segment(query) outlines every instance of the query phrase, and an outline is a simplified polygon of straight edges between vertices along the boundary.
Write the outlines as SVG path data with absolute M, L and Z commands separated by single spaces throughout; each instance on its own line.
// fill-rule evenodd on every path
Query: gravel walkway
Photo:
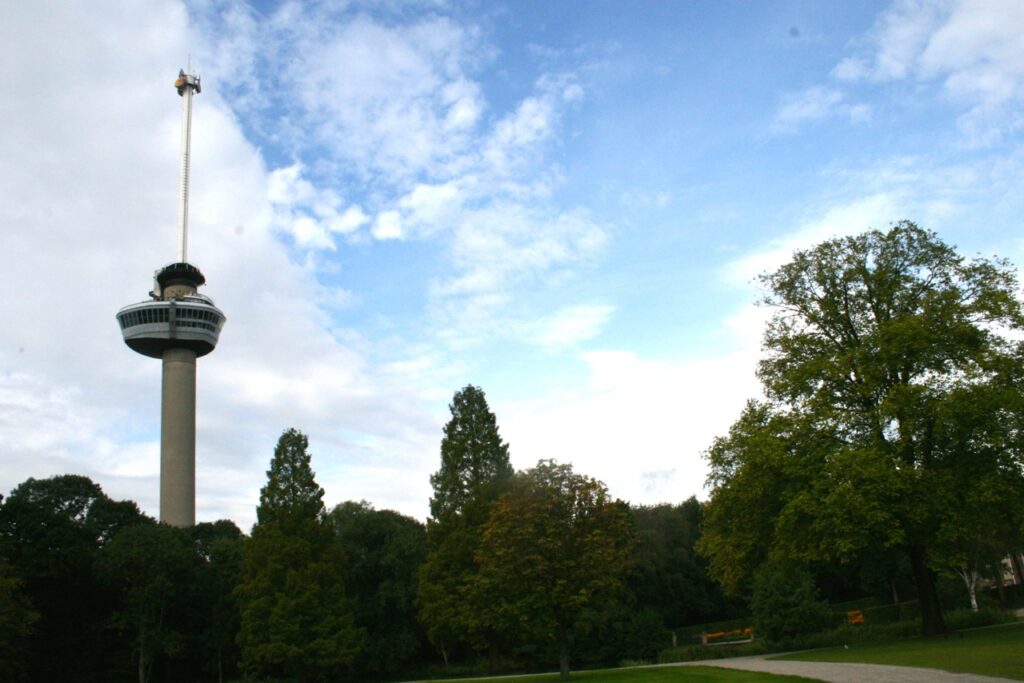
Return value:
M 1006 683 L 1009 679 L 972 674 L 947 672 L 935 669 L 871 664 L 767 660 L 764 655 L 726 659 L 696 661 L 660 666 L 708 666 L 805 677 L 835 683 Z

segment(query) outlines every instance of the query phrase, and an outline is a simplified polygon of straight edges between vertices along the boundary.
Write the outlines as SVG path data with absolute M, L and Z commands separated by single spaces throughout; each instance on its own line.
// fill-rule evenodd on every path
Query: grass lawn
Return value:
M 946 637 L 920 638 L 884 644 L 851 645 L 848 649 L 832 648 L 779 657 L 776 659 L 831 662 L 855 662 L 935 668 L 953 672 L 971 673 L 1024 680 L 1024 622 L 1008 625 L 958 632 Z
M 573 672 L 570 680 L 600 683 L 742 683 L 750 682 L 765 683 L 800 682 L 805 683 L 812 679 L 790 676 L 784 676 L 707 667 L 682 666 L 676 667 L 615 669 Z M 557 674 L 489 678 L 473 678 L 473 683 L 488 681 L 495 683 L 556 683 L 559 679 Z

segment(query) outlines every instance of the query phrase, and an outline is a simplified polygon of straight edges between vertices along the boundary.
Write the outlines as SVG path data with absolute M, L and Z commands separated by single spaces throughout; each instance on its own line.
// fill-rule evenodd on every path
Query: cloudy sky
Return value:
M 143 2 L 18 2 L 6 6 L 0 28 L 0 70 L 4 75 L 0 145 L 0 492 L 30 477 L 78 472 L 156 515 L 158 505 L 160 363 L 126 349 L 113 316 L 119 307 L 145 299 L 154 269 L 174 260 L 180 106 L 172 81 L 188 60 L 203 79 L 194 114 L 190 258 L 208 277 L 205 290 L 229 317 L 218 350 L 198 363 L 198 519 L 229 517 L 248 529 L 276 439 L 289 426 L 305 430 L 328 505 L 355 498 L 425 519 L 450 396 L 469 382 L 484 388 L 518 469 L 552 456 L 606 482 L 614 495 L 643 504 L 703 494 L 702 452 L 758 390 L 753 374 L 764 318 L 753 277 L 817 241 L 911 218 L 969 254 L 998 254 L 1024 264 L 1024 2 L 914 2 L 264 2 L 150 0 Z

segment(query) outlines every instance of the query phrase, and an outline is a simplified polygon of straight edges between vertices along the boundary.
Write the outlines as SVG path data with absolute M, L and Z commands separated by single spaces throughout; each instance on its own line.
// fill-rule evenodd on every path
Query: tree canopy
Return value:
M 898 549 L 906 554 L 914 571 L 925 633 L 944 631 L 932 574 L 940 562 L 940 531 L 955 513 L 949 483 L 995 479 L 1003 484 L 987 488 L 1008 509 L 1019 511 L 1022 501 L 1007 494 L 1019 489 L 1024 464 L 1021 343 L 1022 318 L 1015 273 L 1004 260 L 961 257 L 934 234 L 906 221 L 889 229 L 829 241 L 795 254 L 790 262 L 760 278 L 768 293 L 763 302 L 775 311 L 764 335 L 765 356 L 758 370 L 767 402 L 749 405 L 728 436 L 719 439 L 709 451 L 712 491 L 701 548 L 710 556 L 712 569 L 728 585 L 736 586 L 757 563 L 772 555 L 808 562 L 827 560 L 849 561 L 863 554 Z M 986 417 L 963 413 L 968 405 L 976 406 Z
M 376 510 L 366 502 L 347 501 L 336 506 L 328 515 L 339 545 L 348 560 L 346 588 L 352 597 L 356 624 L 367 631 L 366 645 L 359 659 L 359 667 L 364 674 L 375 677 L 396 675 L 423 657 L 427 645 L 425 632 L 417 619 L 415 603 L 417 587 L 417 571 L 426 558 L 426 534 L 424 525 L 419 521 L 390 510 Z
M 635 533 L 626 504 L 609 498 L 603 483 L 573 472 L 571 466 L 543 460 L 537 466 L 518 475 L 512 489 L 499 501 L 483 531 L 483 536 L 475 557 L 480 569 L 472 588 L 477 608 L 472 617 L 484 627 L 539 647 L 549 647 L 558 652 L 562 677 L 568 678 L 570 653 L 575 641 L 593 626 L 596 614 L 612 605 L 622 594 Z

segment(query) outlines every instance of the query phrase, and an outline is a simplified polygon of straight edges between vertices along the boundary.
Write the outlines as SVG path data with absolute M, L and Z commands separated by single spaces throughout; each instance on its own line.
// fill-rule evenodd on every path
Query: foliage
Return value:
M 833 617 L 826 602 L 821 601 L 810 574 L 800 568 L 769 562 L 756 573 L 751 604 L 753 615 L 753 626 L 756 637 L 776 641 L 822 630 L 830 624 Z
M 760 278 L 769 293 L 764 301 L 776 311 L 767 328 L 759 373 L 768 401 L 749 405 L 728 436 L 717 441 L 709 453 L 713 489 L 700 548 L 709 556 L 713 573 L 735 591 L 749 583 L 751 570 L 771 557 L 809 564 L 826 561 L 853 562 L 867 554 L 897 549 L 906 554 L 914 574 L 925 633 L 944 630 L 931 570 L 943 565 L 942 528 L 983 530 L 968 506 L 950 505 L 951 485 L 995 478 L 999 486 L 984 485 L 985 495 L 1019 519 L 1023 498 L 1009 494 L 1020 490 L 1024 460 L 1021 344 L 1011 338 L 1023 326 L 1014 273 L 1004 261 L 962 258 L 934 234 L 905 221 L 886 232 L 872 231 L 858 236 L 832 240 L 795 254 L 791 262 Z M 1020 539 L 1003 536 L 997 539 L 1006 549 Z M 973 403 L 978 414 L 962 412 Z
M 577 638 L 591 629 L 601 612 L 612 606 L 622 593 L 634 532 L 626 505 L 609 499 L 604 484 L 573 472 L 570 466 L 542 460 L 536 467 L 518 476 L 511 491 L 500 500 L 485 528 L 475 558 L 481 569 L 472 589 L 476 611 L 473 616 L 483 627 L 534 645 L 546 645 L 558 651 L 562 676 L 567 678 L 570 652 Z
M 637 542 L 631 558 L 628 583 L 638 609 L 649 609 L 657 612 L 664 628 L 724 618 L 732 615 L 739 607 L 730 603 L 708 573 L 707 561 L 696 552 L 695 546 L 699 538 L 703 514 L 701 505 L 694 496 L 679 505 L 631 506 L 630 510 L 637 529 Z
M 21 590 L 39 617 L 25 643 L 23 661 L 27 662 L 29 678 L 34 681 L 64 681 L 68 671 L 76 671 L 79 681 L 96 681 L 122 677 L 131 672 L 118 668 L 118 662 L 130 661 L 121 644 L 111 638 L 106 626 L 113 607 L 112 598 L 97 578 L 94 565 L 100 549 L 121 529 L 140 524 L 152 524 L 153 520 L 142 515 L 133 502 L 111 500 L 94 481 L 79 475 L 62 475 L 44 479 L 29 479 L 17 486 L 0 506 L 0 549 L 13 574 L 22 582 Z
M 189 589 L 196 584 L 199 567 L 199 559 L 187 531 L 162 524 L 158 525 L 138 525 L 120 530 L 103 549 L 98 558 L 98 574 L 113 590 L 116 605 L 111 621 L 117 629 L 126 633 L 134 643 L 139 683 L 150 680 L 154 661 L 161 656 L 173 658 L 187 651 L 191 624 L 189 619 L 195 606 Z
M 450 405 L 451 418 L 445 426 L 441 447 L 441 468 L 429 478 L 434 491 L 430 503 L 431 517 L 441 529 L 455 517 L 464 517 L 471 526 L 485 522 L 493 503 L 504 492 L 512 475 L 508 454 L 508 446 L 500 437 L 495 416 L 488 407 L 484 392 L 478 387 L 468 385 L 455 394 Z
M 366 645 L 357 664 L 364 676 L 375 677 L 393 675 L 406 670 L 422 658 L 427 636 L 416 618 L 415 600 L 417 587 L 417 570 L 426 557 L 426 534 L 424 524 L 390 510 L 376 510 L 367 503 L 348 501 L 336 506 L 328 516 L 339 545 L 348 558 L 347 589 L 354 599 L 353 607 L 356 625 L 366 630 Z
M 354 662 L 363 643 L 363 632 L 355 626 L 342 575 L 346 560 L 334 538 L 333 531 L 326 523 L 321 489 L 316 483 L 310 464 L 307 437 L 291 428 L 281 436 L 268 472 L 268 480 L 261 492 L 257 523 L 244 549 L 241 582 L 237 589 L 241 615 L 238 640 L 245 669 L 261 675 L 287 676 L 302 681 L 324 680 L 342 675 Z
M 200 562 L 199 577 L 196 587 L 198 596 L 196 608 L 200 615 L 200 627 L 195 648 L 198 654 L 202 653 L 202 669 L 208 673 L 217 673 L 217 680 L 223 680 L 226 673 L 233 676 L 236 672 L 239 655 L 235 639 L 240 627 L 240 617 L 238 599 L 234 592 L 241 579 L 244 536 L 238 527 L 229 520 L 219 520 L 212 523 L 200 523 L 190 530 Z
M 0 559 L 0 680 L 9 681 L 13 683 L 26 680 L 28 668 L 25 659 L 26 642 L 39 616 L 32 606 L 23 589 L 23 583 L 6 562 Z
M 573 655 L 579 666 L 610 665 L 621 665 L 625 662 L 655 662 L 659 652 L 670 642 L 671 635 L 665 628 L 660 614 L 652 608 L 640 606 L 630 600 L 627 590 L 620 603 L 608 605 L 598 613 L 593 614 L 594 622 L 590 633 L 575 644 Z
M 450 408 L 452 418 L 445 426 L 441 447 L 441 467 L 430 477 L 434 493 L 430 502 L 431 515 L 427 529 L 429 554 L 419 573 L 419 615 L 432 643 L 441 651 L 447 662 L 449 652 L 463 643 L 490 647 L 492 666 L 496 661 L 498 642 L 495 632 L 480 628 L 481 624 L 473 615 L 477 607 L 468 600 L 469 589 L 477 572 L 475 556 L 480 539 L 480 528 L 487 520 L 494 505 L 510 485 L 512 474 L 507 445 L 500 437 L 495 416 L 488 407 L 484 393 L 480 388 L 468 385 L 454 395 Z
M 325 514 L 323 499 L 324 491 L 316 482 L 311 468 L 307 436 L 294 428 L 285 431 L 279 439 L 267 475 L 267 481 L 260 493 L 260 502 L 257 508 L 257 524 L 279 523 L 286 526 L 293 520 L 300 524 L 310 520 L 321 521 Z

